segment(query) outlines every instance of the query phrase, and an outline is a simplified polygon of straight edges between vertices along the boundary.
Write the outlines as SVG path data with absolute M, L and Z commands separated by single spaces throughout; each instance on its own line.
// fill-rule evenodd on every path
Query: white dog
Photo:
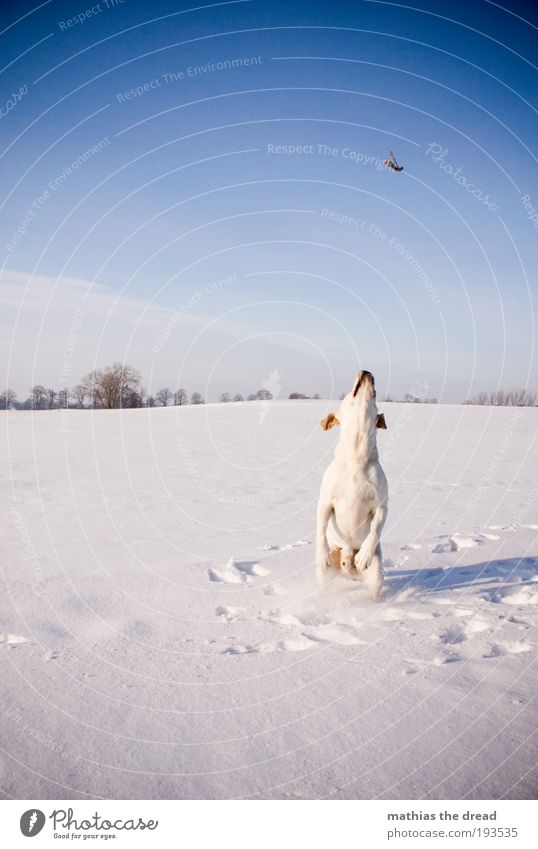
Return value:
M 367 570 L 371 594 L 375 599 L 379 596 L 383 583 L 382 557 L 380 535 L 387 516 L 388 502 L 387 480 L 379 462 L 376 441 L 376 428 L 386 428 L 384 416 L 377 411 L 374 378 L 369 371 L 359 371 L 352 390 L 344 398 L 336 415 L 330 413 L 320 424 L 326 431 L 338 424 L 341 429 L 333 460 L 325 472 L 322 481 L 317 514 L 316 563 L 318 582 L 323 586 L 329 568 L 340 570 L 348 577 L 354 577 Z

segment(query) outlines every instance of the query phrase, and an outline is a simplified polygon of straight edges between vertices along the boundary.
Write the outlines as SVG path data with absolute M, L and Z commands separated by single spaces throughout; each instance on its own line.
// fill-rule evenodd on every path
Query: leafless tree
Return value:
M 227 403 L 231 401 L 231 395 L 227 392 L 225 392 L 220 395 L 219 401 L 222 403 Z
M 15 391 L 8 388 L 0 395 L 0 408 L 8 410 L 11 406 L 17 399 L 17 395 Z
M 119 361 L 110 366 L 94 370 L 83 379 L 82 384 L 97 407 L 105 409 L 113 409 L 125 406 L 131 392 L 139 390 L 141 380 L 139 372 L 135 369 Z
M 204 404 L 205 402 L 203 396 L 198 392 L 194 392 L 191 396 L 191 404 L 196 405 Z
M 172 393 L 168 387 L 164 387 L 157 392 L 155 398 L 157 404 L 164 407 L 168 405 L 169 401 L 171 401 L 173 397 Z
M 244 397 L 240 394 L 239 393 L 235 395 L 234 394 L 233 401 L 236 402 L 242 402 L 244 401 Z
M 57 393 L 55 389 L 49 388 L 47 391 L 47 403 L 48 409 L 54 409 L 56 405 Z
M 70 390 L 67 388 L 62 388 L 58 393 L 57 397 L 57 401 L 58 407 L 63 409 L 67 409 L 69 405 L 70 394 Z
M 36 385 L 32 388 L 31 395 L 31 403 L 32 409 L 41 410 L 47 408 L 48 404 L 48 393 L 44 386 L 40 385 Z
M 173 394 L 174 405 L 180 406 L 188 404 L 188 396 L 186 390 L 182 388 L 178 388 Z
M 80 384 L 78 384 L 72 389 L 71 394 L 78 408 L 83 408 L 85 404 L 86 399 L 88 395 L 86 388 Z
M 532 407 L 537 405 L 537 394 L 531 390 L 523 388 L 516 388 L 506 391 L 501 389 L 490 392 L 481 392 L 466 401 L 465 404 L 480 405 L 503 406 Z

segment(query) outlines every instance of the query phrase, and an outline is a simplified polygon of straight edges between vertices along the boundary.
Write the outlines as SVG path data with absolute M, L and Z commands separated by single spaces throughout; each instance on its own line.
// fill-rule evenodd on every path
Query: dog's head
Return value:
M 339 424 L 345 427 L 351 426 L 369 431 L 379 428 L 383 429 L 387 428 L 384 415 L 377 413 L 375 383 L 372 373 L 362 369 L 357 375 L 352 388 L 344 397 L 337 414 L 331 413 L 320 422 L 322 429 L 327 430 Z

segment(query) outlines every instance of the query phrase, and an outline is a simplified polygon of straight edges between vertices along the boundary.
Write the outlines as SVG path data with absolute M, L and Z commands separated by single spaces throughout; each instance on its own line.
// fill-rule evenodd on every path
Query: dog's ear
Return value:
M 336 416 L 332 412 L 325 417 L 325 418 L 321 420 L 320 425 L 325 430 L 329 430 L 334 426 L 340 424 L 340 423 Z
M 383 429 L 387 429 L 385 418 L 383 413 L 377 415 L 376 424 L 376 428 Z

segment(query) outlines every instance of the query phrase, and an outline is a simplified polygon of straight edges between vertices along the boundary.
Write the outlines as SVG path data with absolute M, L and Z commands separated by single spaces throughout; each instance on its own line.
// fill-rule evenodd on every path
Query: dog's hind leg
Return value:
M 329 521 L 334 509 L 332 503 L 327 503 L 319 500 L 317 514 L 316 547 L 316 570 L 319 587 L 323 587 L 325 583 L 326 573 L 329 567 L 329 560 L 330 554 L 327 539 L 327 529 Z

